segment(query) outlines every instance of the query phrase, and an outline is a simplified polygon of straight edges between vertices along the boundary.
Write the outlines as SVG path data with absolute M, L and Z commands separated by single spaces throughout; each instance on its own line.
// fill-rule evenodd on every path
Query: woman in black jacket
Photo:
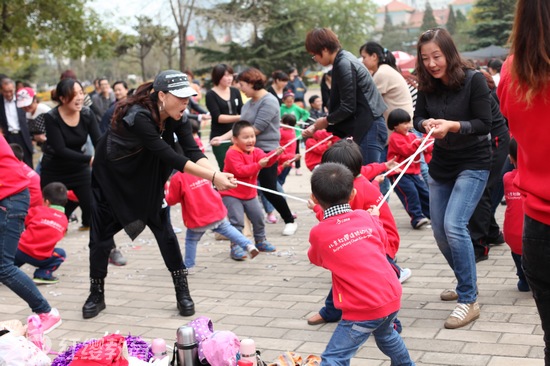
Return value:
M 313 59 L 325 67 L 332 64 L 332 81 L 330 93 L 329 110 L 328 116 L 320 118 L 303 133 L 305 138 L 311 137 L 316 130 L 324 129 L 341 138 L 350 137 L 361 147 L 364 164 L 380 161 L 380 155 L 387 140 L 387 129 L 382 115 L 387 108 L 369 72 L 363 64 L 351 53 L 342 49 L 338 37 L 328 28 L 315 28 L 307 34 L 305 44 L 306 50 L 311 54 Z
M 104 285 L 110 251 L 114 244 L 113 236 L 123 229 L 133 241 L 147 225 L 154 234 L 166 265 L 172 276 L 176 291 L 177 305 L 180 315 L 189 316 L 194 315 L 194 304 L 190 296 L 187 280 L 187 273 L 176 236 L 170 223 L 166 207 L 163 203 L 164 186 L 173 169 L 208 179 L 220 190 L 236 187 L 231 181 L 232 175 L 214 171 L 194 141 L 190 124 L 185 117 L 185 111 L 190 97 L 197 94 L 190 86 L 186 75 L 178 71 L 168 70 L 157 75 L 154 82 L 141 85 L 133 95 L 117 105 L 111 127 L 99 142 L 93 164 L 92 183 L 92 215 L 90 237 L 90 268 L 91 292 L 83 307 L 83 318 L 92 318 L 105 308 Z M 177 154 L 174 134 L 184 154 Z

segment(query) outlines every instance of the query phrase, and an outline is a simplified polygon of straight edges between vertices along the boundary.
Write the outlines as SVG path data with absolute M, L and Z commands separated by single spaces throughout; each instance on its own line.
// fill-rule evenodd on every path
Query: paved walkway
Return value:
M 399 316 L 404 328 L 402 335 L 416 365 L 447 365 L 528 366 L 543 365 L 543 342 L 539 318 L 531 294 L 517 292 L 515 270 L 508 247 L 504 245 L 492 248 L 489 259 L 478 265 L 481 317 L 471 325 L 457 330 L 444 330 L 443 323 L 453 308 L 453 303 L 440 302 L 439 294 L 443 289 L 453 287 L 454 276 L 437 248 L 430 229 L 413 230 L 396 196 L 391 196 L 391 204 L 402 239 L 398 259 L 400 266 L 412 268 L 413 276 L 403 286 L 402 308 Z M 192 296 L 196 305 L 196 316 L 205 315 L 212 319 L 215 330 L 231 330 L 241 338 L 254 338 L 266 361 L 272 361 L 283 351 L 295 351 L 303 355 L 321 354 L 335 327 L 334 323 L 309 327 L 305 320 L 322 305 L 331 283 L 329 273 L 310 264 L 307 258 L 309 228 L 315 224 L 315 218 L 300 201 L 289 201 L 292 210 L 298 213 L 299 230 L 293 237 L 281 237 L 282 224 L 267 225 L 268 239 L 279 248 L 275 254 L 262 254 L 253 261 L 235 262 L 229 258 L 228 241 L 215 241 L 212 234 L 205 235 L 198 248 L 197 265 L 202 268 L 189 279 Z M 106 289 L 107 308 L 96 319 L 82 320 L 81 308 L 88 294 L 88 235 L 77 231 L 78 224 L 71 224 L 68 234 L 60 245 L 70 256 L 57 273 L 61 280 L 58 284 L 41 286 L 41 291 L 54 307 L 60 309 L 64 324 L 49 334 L 53 350 L 63 350 L 74 342 L 103 336 L 105 332 L 139 335 L 148 341 L 160 337 L 172 342 L 178 327 L 193 319 L 180 317 L 177 312 L 171 278 L 163 263 L 152 234 L 147 230 L 133 243 L 124 235 L 117 236 L 117 244 L 130 262 L 124 267 L 110 266 Z M 17 319 L 24 321 L 30 313 L 28 306 L 4 286 L 0 286 L 0 320 Z M 372 338 L 359 350 L 351 365 L 389 366 L 391 362 L 378 350 Z M 307 199 L 309 193 L 309 171 L 299 178 L 292 171 L 285 186 L 287 193 Z M 180 209 L 177 205 L 171 212 L 174 226 L 182 227 Z M 24 265 L 24 270 L 32 276 L 32 268 Z M 185 234 L 178 234 L 182 248 Z M 499 222 L 502 222 L 502 206 L 499 210 Z

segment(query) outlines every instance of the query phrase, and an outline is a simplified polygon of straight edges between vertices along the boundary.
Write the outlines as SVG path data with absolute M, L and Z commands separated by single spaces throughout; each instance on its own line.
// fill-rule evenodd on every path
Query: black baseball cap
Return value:
M 159 91 L 168 92 L 179 98 L 186 98 L 197 95 L 197 92 L 190 85 L 187 75 L 179 71 L 173 70 L 167 70 L 159 73 L 155 78 L 153 85 L 154 91 Z

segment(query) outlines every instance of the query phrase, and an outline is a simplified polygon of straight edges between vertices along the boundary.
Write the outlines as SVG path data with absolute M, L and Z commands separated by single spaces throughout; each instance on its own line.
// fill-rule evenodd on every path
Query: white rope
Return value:
M 329 140 L 333 137 L 333 135 L 329 135 L 331 136 L 328 136 L 324 139 L 320 141 L 316 144 L 305 150 L 304 153 L 305 154 L 311 151 L 318 146 Z M 296 159 L 297 158 L 293 158 L 287 161 L 287 162 L 291 163 L 295 161 Z
M 283 150 L 290 146 L 300 138 L 296 137 L 288 142 L 288 143 L 281 147 Z M 271 159 L 275 154 L 276 156 L 276 151 L 267 156 L 268 159 Z
M 393 183 L 381 202 L 377 205 L 377 209 L 380 209 L 394 189 L 397 184 L 402 177 L 410 166 L 413 163 L 414 159 L 409 159 L 409 160 L 405 167 L 400 174 Z M 426 143 L 433 132 L 434 132 L 435 128 L 432 128 L 427 135 L 418 148 L 413 156 L 414 156 L 418 155 Z
M 280 124 L 280 127 L 284 128 L 293 129 L 299 131 L 303 131 L 304 129 L 298 127 L 286 125 L 284 124 Z
M 291 199 L 303 202 L 308 203 L 308 201 L 304 199 L 276 191 L 258 186 L 244 182 L 237 180 L 236 183 L 242 185 L 253 188 L 281 196 Z
M 418 150 L 412 155 L 394 167 L 382 174 L 383 177 L 385 177 L 405 164 L 410 160 L 413 159 L 421 153 L 430 147 L 434 144 L 434 141 L 432 141 L 427 144 L 420 150 Z

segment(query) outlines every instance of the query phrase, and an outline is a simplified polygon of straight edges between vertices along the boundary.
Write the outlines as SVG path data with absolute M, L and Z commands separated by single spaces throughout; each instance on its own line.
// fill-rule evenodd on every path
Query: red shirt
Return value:
M 43 260 L 51 257 L 56 244 L 63 238 L 67 230 L 68 224 L 67 218 L 63 212 L 55 206 L 36 206 L 30 208 L 27 216 L 25 220 L 25 230 L 22 234 L 19 242 L 18 249 L 24 253 L 38 260 Z
M 21 168 L 21 163 L 15 156 L 11 148 L 1 133 L 0 136 L 0 201 L 8 197 L 21 192 L 29 185 L 29 179 Z
M 370 181 L 387 170 L 386 164 L 382 163 L 371 163 L 366 165 L 362 166 L 360 174 Z
M 414 134 L 409 132 L 405 135 L 395 132 L 391 132 L 388 144 L 388 151 L 387 158 L 390 159 L 396 158 L 396 163 L 401 163 L 415 153 L 422 141 Z M 417 155 L 412 163 L 407 170 L 405 174 L 410 174 L 415 175 L 420 174 L 420 155 Z M 388 175 L 391 176 L 401 174 L 394 171 Z M 405 163 L 402 167 L 403 170 L 406 165 Z
M 518 143 L 517 162 L 518 173 L 516 177 L 516 184 L 524 196 L 524 211 L 526 215 L 546 225 L 550 225 L 550 190 L 548 186 L 550 182 L 550 169 L 548 169 L 548 158 L 550 154 L 549 132 L 547 128 L 550 124 L 550 86 L 545 91 L 535 96 L 529 106 L 518 97 L 516 85 L 512 84 L 510 70 L 512 66 L 513 56 L 509 56 L 503 65 L 497 93 L 500 100 L 500 106 L 502 113 L 508 120 L 511 133 Z M 524 95 L 526 91 L 520 90 L 518 95 Z
M 187 173 L 178 172 L 171 178 L 168 192 L 165 197 L 166 201 L 169 205 L 181 204 L 183 221 L 186 227 L 192 229 L 206 226 L 212 224 L 225 218 L 227 214 L 226 208 L 223 204 L 220 194 L 213 189 L 211 181 L 191 175 Z
M 325 219 L 311 229 L 309 240 L 311 245 L 308 251 L 308 257 L 313 264 L 332 271 L 333 297 L 335 307 L 341 309 L 343 313 L 342 319 L 354 321 L 374 320 L 388 315 L 399 310 L 402 291 L 401 285 L 386 257 L 384 245 L 386 235 L 377 218 L 372 216 L 367 211 L 357 210 Z
M 233 174 L 236 179 L 249 184 L 257 185 L 257 180 L 259 172 L 262 168 L 258 162 L 268 155 L 260 149 L 255 148 L 249 153 L 243 151 L 235 145 L 232 145 L 227 151 L 224 162 L 224 171 Z M 235 188 L 219 192 L 223 196 L 231 196 L 243 200 L 247 200 L 255 198 L 257 195 L 257 189 L 241 185 L 239 185 Z M 268 161 L 267 167 L 273 165 L 277 160 L 279 156 L 275 155 Z
M 356 194 L 350 205 L 353 210 L 367 210 L 373 205 L 377 205 L 384 199 L 378 187 L 372 184 L 371 182 L 361 175 L 355 178 L 354 183 L 354 187 L 356 190 Z M 379 218 L 386 233 L 387 238 L 386 249 L 386 254 L 394 259 L 399 248 L 400 243 L 400 239 L 396 223 L 390 208 L 387 202 L 385 202 L 380 208 L 380 216 Z M 317 217 L 320 221 L 323 216 L 323 210 L 318 204 L 314 208 Z
M 197 145 L 201 151 L 202 152 L 204 153 L 205 151 L 204 147 L 202 143 L 201 139 L 198 135 L 194 135 L 193 137 Z
M 25 163 L 21 162 L 21 166 L 24 172 L 29 180 L 29 185 L 28 185 L 30 196 L 30 207 L 38 206 L 42 206 L 44 204 L 43 199 L 40 182 L 40 176 L 31 168 Z
M 278 158 L 278 175 L 282 173 L 283 167 L 283 163 L 295 157 L 296 153 L 296 147 L 297 143 L 296 141 L 285 148 L 283 153 Z M 296 138 L 295 131 L 287 128 L 280 128 L 280 136 L 281 134 L 280 142 L 280 146 L 284 146 L 292 140 Z
M 305 154 L 305 162 L 307 167 L 311 172 L 321 162 L 322 156 L 327 149 L 329 148 L 328 144 L 329 142 L 334 143 L 340 139 L 334 135 L 332 138 L 321 144 Z M 305 144 L 306 150 L 310 148 L 324 139 L 331 135 L 325 130 L 319 130 L 314 133 L 312 137 L 306 140 Z
M 510 172 L 507 172 L 503 177 L 506 206 L 503 227 L 503 232 L 506 243 L 510 246 L 512 252 L 521 255 L 522 253 L 522 239 L 524 215 L 523 208 L 523 198 L 521 193 L 517 186 L 513 184 L 518 172 L 516 168 Z

